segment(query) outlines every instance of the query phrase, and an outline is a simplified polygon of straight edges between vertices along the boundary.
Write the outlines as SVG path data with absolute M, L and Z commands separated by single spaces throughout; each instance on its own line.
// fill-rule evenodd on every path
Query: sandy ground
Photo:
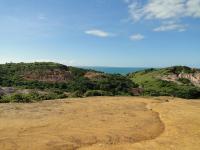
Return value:
M 0 104 L 0 150 L 84 150 L 200 150 L 200 100 L 193 101 L 191 100 L 174 99 L 169 97 L 151 98 L 130 97 L 95 97 L 91 98 L 45 101 L 40 103 L 26 104 Z

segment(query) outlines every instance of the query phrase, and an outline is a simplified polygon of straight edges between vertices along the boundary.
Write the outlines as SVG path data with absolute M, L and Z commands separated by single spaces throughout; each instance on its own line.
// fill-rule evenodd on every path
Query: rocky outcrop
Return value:
M 104 75 L 102 73 L 92 72 L 88 72 L 86 73 L 85 73 L 84 77 L 91 79 L 98 78 L 102 77 Z
M 176 82 L 177 84 L 178 75 L 176 74 L 171 74 L 169 75 L 164 76 L 162 77 L 158 77 L 162 80 L 167 81 Z
M 131 92 L 134 96 L 138 96 L 142 94 L 144 91 L 144 89 L 140 88 L 133 88 L 132 87 Z
M 175 82 L 180 84 L 180 82 L 178 82 L 178 79 L 184 78 L 190 80 L 191 83 L 196 86 L 200 87 L 200 72 L 195 72 L 197 73 L 190 73 L 186 74 L 188 73 L 173 74 L 167 75 L 163 77 L 159 78 L 162 80 Z
M 5 94 L 3 89 L 1 87 L 0 89 L 0 96 L 4 95 Z
M 26 73 L 26 76 L 25 74 L 24 79 L 29 80 L 34 80 L 48 82 L 65 82 L 71 80 L 73 77 L 70 71 L 60 70 L 57 69 L 53 70 L 49 70 L 42 72 L 30 72 Z
M 200 73 L 195 73 L 193 74 L 180 74 L 179 73 L 178 78 L 185 78 L 190 80 L 192 84 L 193 83 L 195 85 L 200 87 Z
M 0 96 L 8 94 L 11 94 L 16 92 L 16 89 L 12 87 L 0 87 Z

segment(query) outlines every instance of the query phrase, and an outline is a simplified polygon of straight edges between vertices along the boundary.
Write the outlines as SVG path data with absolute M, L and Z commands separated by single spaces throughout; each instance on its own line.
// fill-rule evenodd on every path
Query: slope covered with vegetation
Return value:
M 136 83 L 140 86 L 140 88 L 144 89 L 144 95 L 157 96 L 172 96 L 186 98 L 200 98 L 200 90 L 199 86 L 200 76 L 200 70 L 187 67 L 183 66 L 175 66 L 177 67 L 172 67 L 160 69 L 150 69 L 133 73 L 132 73 L 128 75 L 131 80 Z
M 131 89 L 138 86 L 125 76 L 119 75 L 112 75 L 94 71 L 92 70 L 87 70 L 73 67 L 69 67 L 64 65 L 50 62 L 48 63 L 41 62 L 43 63 L 12 63 L 4 64 L 0 65 L 0 102 L 11 102 L 9 101 L 18 102 L 29 102 L 33 100 L 40 100 L 61 98 L 70 97 L 96 96 L 107 95 L 131 95 Z
M 186 98 L 200 98 L 200 70 L 180 66 L 161 69 L 150 69 L 129 74 L 128 76 L 124 76 L 117 74 L 108 74 L 91 70 L 83 69 L 50 62 L 42 62 L 40 63 L 9 63 L 0 65 L 0 102 L 29 102 L 43 100 L 71 97 L 105 96 L 128 95 L 132 95 L 137 94 L 155 96 L 172 96 Z

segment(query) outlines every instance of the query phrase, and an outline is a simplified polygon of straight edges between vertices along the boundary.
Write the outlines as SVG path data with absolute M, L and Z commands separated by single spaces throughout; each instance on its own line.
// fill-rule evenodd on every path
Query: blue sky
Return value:
M 13 62 L 52 61 L 75 66 L 99 66 L 142 67 L 162 67 L 176 65 L 186 65 L 194 67 L 200 67 L 200 0 L 0 0 L 0 63 Z

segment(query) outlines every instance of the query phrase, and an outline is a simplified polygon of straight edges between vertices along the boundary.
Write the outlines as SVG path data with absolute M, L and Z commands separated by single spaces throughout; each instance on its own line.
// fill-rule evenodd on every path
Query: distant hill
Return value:
M 119 75 L 113 75 L 95 71 L 94 70 L 77 68 L 75 67 L 66 66 L 61 64 L 50 62 L 37 62 L 35 63 L 9 63 L 0 65 L 0 92 L 1 98 L 0 102 L 8 102 L 13 100 L 11 99 L 15 99 L 23 101 L 29 101 L 31 98 L 35 100 L 40 99 L 51 99 L 69 97 L 97 96 L 106 95 L 131 95 L 131 89 L 138 86 L 125 76 Z
M 0 65 L 0 102 L 30 102 L 44 100 L 65 98 L 68 97 L 76 97 L 99 96 L 110 96 L 123 95 L 123 96 L 132 95 L 165 96 L 172 96 L 186 98 L 200 98 L 200 70 L 191 68 L 184 66 L 178 66 L 160 69 L 149 69 L 129 74 L 125 76 L 118 74 L 109 74 L 88 69 L 84 69 L 73 67 L 51 62 L 38 62 L 34 63 L 9 63 Z
M 67 66 L 61 64 L 50 62 L 38 62 L 34 63 L 14 63 L 0 64 L 0 70 L 1 78 L 3 78 L 2 81 L 8 80 L 11 82 L 15 81 L 14 80 L 18 82 L 25 81 L 40 81 L 52 83 L 63 82 L 67 82 L 72 80 L 78 77 L 84 76 L 84 74 L 90 71 L 95 72 L 97 72 L 96 71 L 85 69 L 78 68 Z M 13 82 L 12 85 L 14 84 Z
M 199 69 L 191 68 L 184 66 L 176 66 L 167 68 L 159 69 L 148 69 L 143 71 L 139 71 L 134 73 L 129 74 L 128 76 L 133 82 L 137 83 L 140 87 L 144 89 L 144 95 L 159 96 L 172 96 L 186 98 L 200 98 L 200 71 Z

